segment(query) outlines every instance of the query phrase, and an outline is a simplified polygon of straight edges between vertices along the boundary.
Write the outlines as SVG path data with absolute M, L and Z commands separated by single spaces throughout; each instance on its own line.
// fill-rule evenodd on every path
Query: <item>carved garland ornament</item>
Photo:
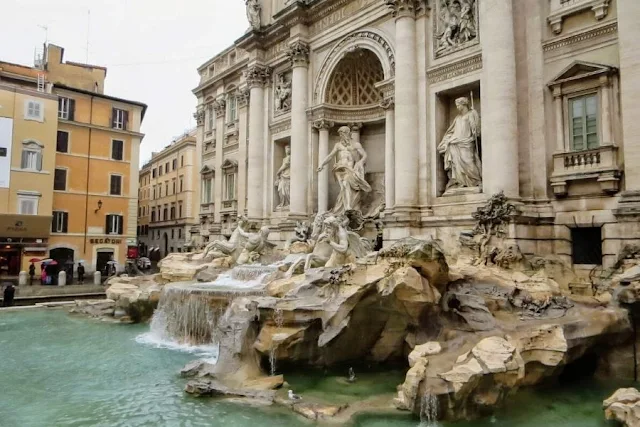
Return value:
M 310 49 L 308 44 L 304 42 L 300 41 L 295 41 L 294 43 L 290 44 L 289 49 L 287 52 L 287 58 L 291 61 L 292 67 L 302 66 L 306 66 L 308 65 Z
M 249 88 L 239 89 L 236 96 L 238 108 L 242 108 L 247 107 L 249 102 L 250 96 L 250 92 Z

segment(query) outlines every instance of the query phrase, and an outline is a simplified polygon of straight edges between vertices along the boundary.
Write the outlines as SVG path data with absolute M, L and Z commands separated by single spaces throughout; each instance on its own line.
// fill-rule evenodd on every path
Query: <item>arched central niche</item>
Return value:
M 379 100 L 379 92 L 374 85 L 384 79 L 384 71 L 381 63 L 376 54 L 369 49 L 357 48 L 345 54 L 336 66 L 331 75 L 323 101 L 328 104 L 339 106 L 361 106 L 377 104 Z

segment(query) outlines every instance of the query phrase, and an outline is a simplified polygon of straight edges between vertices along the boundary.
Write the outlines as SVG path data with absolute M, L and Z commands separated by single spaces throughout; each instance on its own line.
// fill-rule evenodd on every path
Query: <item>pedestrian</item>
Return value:
M 13 306 L 14 297 L 15 293 L 15 288 L 11 282 L 7 282 L 9 283 L 5 283 L 5 286 L 3 296 L 3 306 L 5 307 L 9 307 Z
M 85 269 L 82 263 L 79 263 L 78 267 L 77 268 L 77 273 L 79 284 L 83 284 L 84 283 L 84 279 Z
M 29 267 L 30 285 L 31 286 L 33 286 L 33 283 L 36 269 L 34 264 L 33 261 Z
M 44 265 L 41 265 L 41 285 L 43 286 L 47 284 L 47 271 Z

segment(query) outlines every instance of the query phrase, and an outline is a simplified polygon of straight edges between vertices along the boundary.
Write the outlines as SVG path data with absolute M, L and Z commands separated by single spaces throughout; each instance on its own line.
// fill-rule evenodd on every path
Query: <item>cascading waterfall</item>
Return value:
M 278 334 L 277 332 L 283 326 L 284 322 L 284 314 L 282 309 L 276 308 L 273 313 L 273 321 L 277 328 L 276 334 L 273 334 L 272 339 L 269 358 L 270 368 L 270 372 L 271 376 L 276 376 L 276 358 L 277 344 L 275 340 Z
M 244 265 L 242 266 L 237 266 L 233 268 L 230 275 L 232 280 L 247 281 L 258 281 L 261 283 L 266 283 L 277 274 L 278 270 L 276 266 L 250 265 Z
M 438 417 L 438 406 L 439 402 L 437 396 L 430 393 L 425 393 L 421 401 L 420 422 L 421 420 L 420 427 L 436 427 L 439 425 L 437 421 Z

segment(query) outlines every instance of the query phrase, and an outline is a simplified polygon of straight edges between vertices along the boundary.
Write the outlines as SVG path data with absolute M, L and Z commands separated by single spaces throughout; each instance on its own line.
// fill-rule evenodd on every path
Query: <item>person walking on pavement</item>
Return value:
M 29 285 L 33 287 L 33 283 L 36 269 L 34 263 L 32 262 L 29 267 L 29 273 L 30 281 Z
M 78 267 L 77 268 L 77 273 L 79 284 L 84 284 L 84 281 L 85 269 L 82 263 L 79 263 Z

